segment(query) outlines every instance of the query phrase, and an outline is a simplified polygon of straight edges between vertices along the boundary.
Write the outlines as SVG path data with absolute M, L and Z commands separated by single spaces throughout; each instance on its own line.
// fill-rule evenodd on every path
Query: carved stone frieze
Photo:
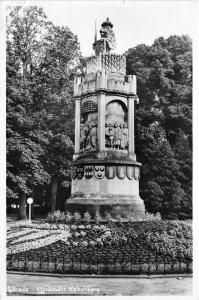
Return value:
M 98 166 L 94 166 L 94 176 L 98 179 L 102 179 L 105 175 L 105 166 L 100 165 Z
M 95 74 L 98 70 L 98 60 L 96 56 L 91 56 L 93 57 L 88 58 L 86 65 L 86 74 Z M 94 75 L 89 75 L 92 76 Z
M 135 166 L 134 172 L 134 176 L 135 180 L 139 180 L 140 178 L 140 168 L 136 167 Z
M 115 73 L 119 75 L 120 74 L 125 75 L 126 73 L 126 60 L 125 56 L 121 55 L 113 54 L 105 54 L 101 55 L 101 64 L 103 70 L 104 68 L 107 73 Z
M 130 180 L 134 179 L 139 181 L 140 177 L 140 169 L 138 166 L 126 165 L 128 166 L 122 165 L 105 165 L 107 166 L 101 165 L 87 165 L 83 166 L 73 167 L 72 175 L 72 179 L 81 179 L 84 177 L 87 179 L 91 179 L 93 176 L 98 179 L 101 179 L 105 177 L 108 179 L 113 179 L 116 177 L 122 180 L 123 179 L 127 177 Z
M 85 178 L 89 179 L 93 177 L 94 169 L 94 167 L 89 165 L 87 166 L 85 166 L 84 171 Z
M 83 178 L 84 174 L 84 166 L 78 166 L 76 170 L 76 176 L 78 180 L 79 178 L 79 180 Z
M 106 95 L 113 95 L 117 97 L 117 96 L 130 97 L 135 98 L 136 101 L 136 95 L 133 93 L 128 91 L 128 90 L 116 89 L 100 88 L 94 91 L 90 91 L 88 90 L 84 92 L 81 92 L 81 96 L 79 95 L 75 95 L 75 98 L 81 98 L 83 99 L 84 97 L 95 96 L 99 94 L 100 93 L 102 93 Z
M 96 102 L 93 101 L 93 100 L 89 100 L 84 102 L 83 103 L 81 107 L 81 113 L 83 114 L 91 112 L 96 112 L 97 110 L 97 106 Z
M 105 170 L 106 176 L 108 179 L 112 179 L 115 178 L 116 174 L 116 166 L 108 166 L 110 165 L 106 166 Z
M 131 180 L 134 178 L 134 167 L 132 166 L 127 166 L 127 173 L 126 171 L 127 175 L 127 177 L 130 181 Z
M 90 95 L 92 96 L 85 97 L 81 100 L 82 102 L 81 101 L 82 105 L 87 102 L 91 101 L 95 103 L 96 105 L 97 103 L 97 96 L 95 95 Z
M 126 166 L 120 165 L 122 166 L 118 166 L 116 167 L 117 177 L 120 179 L 124 179 L 126 176 Z

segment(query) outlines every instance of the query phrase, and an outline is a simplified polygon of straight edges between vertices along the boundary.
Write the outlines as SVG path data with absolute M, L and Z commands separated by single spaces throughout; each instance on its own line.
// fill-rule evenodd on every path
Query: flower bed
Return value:
M 59 266 L 61 270 L 77 272 L 88 269 L 105 270 L 105 269 L 114 270 L 125 273 L 125 270 L 131 271 L 135 268 L 140 271 L 145 268 L 145 270 L 153 269 L 157 272 L 162 272 L 165 265 L 169 265 L 174 272 L 177 265 L 181 271 L 190 269 L 192 258 L 192 229 L 190 224 L 178 221 L 150 221 L 152 222 L 123 223 L 112 223 L 105 225 L 86 224 L 88 225 L 78 224 L 69 225 L 61 224 L 52 224 L 28 225 L 30 226 L 23 225 L 19 226 L 19 230 L 13 232 L 11 227 L 8 233 L 7 238 L 8 261 L 16 261 L 16 253 L 19 261 L 26 262 L 40 261 L 40 270 L 43 262 L 47 262 L 50 269 L 57 271 Z
M 12 228 L 10 228 L 7 234 L 7 254 L 24 252 L 29 250 L 41 248 L 52 244 L 60 240 L 67 241 L 70 234 L 69 231 L 69 226 L 61 224 L 58 225 L 45 223 L 37 225 L 31 224 L 18 224 L 18 231 L 16 231 L 16 227 Z

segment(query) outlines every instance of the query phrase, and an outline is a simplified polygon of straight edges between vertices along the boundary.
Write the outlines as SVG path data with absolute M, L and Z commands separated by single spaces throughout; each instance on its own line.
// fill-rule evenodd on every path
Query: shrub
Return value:
M 85 212 L 83 216 L 84 221 L 88 224 L 89 224 L 91 220 L 91 216 L 90 216 L 89 212 Z
M 77 212 L 75 212 L 74 215 L 74 222 L 77 223 L 81 220 L 81 215 Z
M 129 223 L 134 222 L 136 221 L 134 217 L 132 216 L 128 216 L 127 220 Z
M 153 213 L 147 212 L 146 211 L 145 218 L 146 221 L 151 221 L 149 220 L 154 221 L 155 219 L 155 215 Z
M 54 216 L 54 222 L 56 223 L 60 221 L 61 219 L 61 214 L 60 210 L 57 210 L 52 213 Z
M 53 223 L 54 221 L 54 216 L 50 211 L 47 216 L 47 222 L 49 223 Z
M 65 222 L 65 213 L 60 211 L 61 210 L 57 210 L 53 212 L 49 212 L 47 216 L 47 222 L 52 223 L 58 223 L 59 221 L 59 223 L 63 222 L 61 223 Z
M 155 219 L 157 220 L 161 220 L 161 215 L 158 211 L 155 215 Z
M 109 215 L 111 214 L 106 212 L 105 215 L 105 219 L 108 223 L 112 223 L 113 221 L 113 219 L 111 215 Z
M 119 214 L 116 218 L 117 222 L 121 225 L 122 223 L 122 219 L 120 215 Z
M 64 212 L 61 212 L 59 220 L 60 222 L 64 223 L 65 221 L 66 216 Z
M 72 214 L 69 212 L 67 212 L 65 216 L 65 222 L 67 223 L 71 223 L 72 222 L 74 218 Z
M 94 219 L 96 224 L 99 224 L 102 219 L 102 218 L 99 212 L 97 210 L 94 217 Z

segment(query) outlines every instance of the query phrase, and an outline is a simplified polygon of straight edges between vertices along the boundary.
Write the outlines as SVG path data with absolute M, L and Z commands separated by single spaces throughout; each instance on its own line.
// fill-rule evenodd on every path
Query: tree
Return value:
M 136 74 L 138 81 L 138 95 L 140 102 L 135 111 L 135 122 L 137 134 L 136 139 L 136 152 L 140 161 L 143 165 L 143 174 L 140 189 L 147 208 L 150 212 L 162 211 L 164 217 L 180 217 L 182 218 L 191 216 L 191 181 L 192 177 L 190 171 L 192 167 L 191 157 L 192 137 L 192 50 L 191 39 L 187 36 L 184 35 L 180 36 L 171 36 L 165 40 L 162 36 L 155 40 L 151 47 L 144 44 L 136 46 L 126 52 L 127 58 L 127 74 Z M 164 132 L 164 147 L 155 139 L 154 134 L 150 129 L 153 124 L 158 124 L 159 130 Z M 179 131 L 182 131 L 186 137 L 186 147 L 183 140 L 178 141 Z M 186 166 L 186 185 L 182 178 L 185 174 L 182 170 L 182 165 Z M 154 168 L 158 170 L 159 176 L 154 172 Z M 140 130 L 144 130 L 144 135 L 140 135 Z M 181 149 L 185 146 L 186 155 Z M 174 215 L 170 208 L 175 207 Z M 177 151 L 182 151 L 181 154 Z
M 185 192 L 183 196 L 182 207 L 181 206 L 180 218 L 191 218 L 192 216 L 192 152 L 190 148 L 188 138 L 183 131 L 184 130 L 179 130 L 173 149 L 176 160 L 177 159 L 180 170 L 179 174 L 178 175 L 178 180 L 181 184 L 182 185 Z
M 52 203 L 51 207 L 52 211 L 56 209 L 57 187 L 58 183 L 68 188 L 67 184 L 69 180 L 69 164 L 72 159 L 73 147 L 72 141 L 74 136 L 74 103 L 72 95 L 73 95 L 73 80 L 74 70 L 77 64 L 79 55 L 77 38 L 73 35 L 71 31 L 63 27 L 55 27 L 50 30 L 49 34 L 46 38 L 47 42 L 45 51 L 44 60 L 45 64 L 38 70 L 39 74 L 38 78 L 42 78 L 41 88 L 45 84 L 45 94 L 47 91 L 48 105 L 43 104 L 42 108 L 47 115 L 48 120 L 46 124 L 47 128 L 46 129 L 50 128 L 52 134 L 49 139 L 49 146 L 47 150 L 47 154 L 46 167 L 51 177 L 52 192 L 51 199 Z M 41 91 L 38 93 L 36 85 L 36 91 L 35 96 L 40 95 Z
M 160 212 L 163 218 L 177 218 L 181 207 L 180 197 L 182 196 L 183 191 L 180 184 L 177 180 L 177 176 L 179 172 L 179 168 L 178 163 L 174 156 L 171 146 L 166 138 L 166 134 L 164 130 L 158 123 L 153 123 L 149 128 L 139 126 L 136 139 L 138 160 L 143 162 L 142 179 L 140 182 L 140 193 L 145 202 L 146 210 L 152 213 Z
M 41 162 L 42 157 L 44 153 L 43 147 L 46 142 L 45 133 L 44 131 L 36 131 L 38 118 L 37 113 L 33 114 L 31 110 L 32 99 L 29 86 L 28 75 L 26 71 L 28 65 L 24 57 L 24 50 L 19 51 L 20 47 L 20 44 L 16 36 L 16 32 L 13 28 L 13 39 L 11 39 L 11 32 L 12 25 L 9 25 L 7 35 L 8 35 L 7 44 L 7 164 L 7 197 L 17 199 L 20 205 L 19 216 L 22 219 L 26 218 L 26 211 L 25 207 L 26 201 L 26 195 L 30 194 L 32 186 L 49 181 L 49 176 L 44 169 Z M 17 33 L 22 36 L 23 30 Z M 19 54 L 23 55 L 21 60 Z M 17 7 L 16 12 L 19 11 Z
M 187 36 L 184 35 L 180 36 L 170 36 L 167 40 L 162 37 L 155 40 L 152 46 L 140 45 L 127 51 L 127 74 L 136 74 L 138 79 L 138 95 L 141 100 L 140 104 L 140 108 L 144 114 L 143 121 L 149 124 L 154 121 L 159 121 L 161 125 L 165 128 L 169 142 L 172 143 L 175 138 L 179 128 L 183 130 L 189 137 L 189 141 L 191 141 L 192 135 L 192 79 L 192 48 L 191 39 Z
M 46 188 L 48 184 L 58 178 L 60 184 L 66 185 L 65 181 L 70 179 L 67 173 L 68 166 L 72 156 L 73 145 L 72 141 L 74 133 L 73 129 L 73 113 L 74 105 L 72 99 L 72 91 L 73 71 L 77 66 L 79 54 L 79 45 L 76 36 L 66 27 L 54 26 L 47 18 L 41 8 L 33 7 L 16 7 L 10 11 L 7 23 L 7 111 L 7 184 L 8 190 L 7 197 L 10 199 L 23 199 L 20 204 L 20 218 L 25 218 L 25 199 L 33 190 L 37 196 L 37 189 Z M 62 164 L 62 169 L 58 163 L 58 159 Z

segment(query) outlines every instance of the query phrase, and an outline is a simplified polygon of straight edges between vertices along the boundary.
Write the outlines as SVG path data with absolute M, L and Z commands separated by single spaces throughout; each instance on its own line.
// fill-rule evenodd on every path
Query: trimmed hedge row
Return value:
M 97 212 L 95 213 L 94 218 L 92 218 L 89 212 L 85 212 L 82 217 L 78 212 L 73 213 L 67 212 L 66 213 L 59 210 L 56 210 L 56 211 L 48 213 L 47 218 L 47 222 L 52 223 L 60 223 L 64 224 L 65 223 L 69 224 L 74 223 L 88 223 L 86 224 L 92 223 L 96 223 L 119 222 L 133 222 L 142 221 L 143 219 L 132 217 L 131 216 L 125 219 L 122 219 L 118 214 L 118 216 L 114 218 L 108 213 L 105 214 L 105 217 L 103 217 Z M 144 216 L 144 221 L 155 220 L 161 220 L 161 216 L 160 213 L 155 214 L 146 213 L 145 218 Z

